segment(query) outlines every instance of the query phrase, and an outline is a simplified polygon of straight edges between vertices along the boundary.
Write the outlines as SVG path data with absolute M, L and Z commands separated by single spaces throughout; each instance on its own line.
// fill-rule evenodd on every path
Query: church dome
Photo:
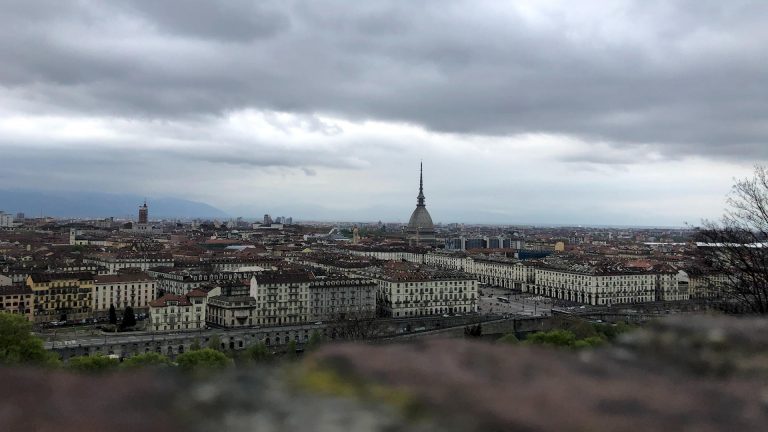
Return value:
M 420 232 L 434 232 L 434 227 L 433 222 L 431 216 L 425 206 L 419 204 L 413 212 L 410 218 L 407 230 L 409 232 L 414 232 L 414 234 L 417 230 Z

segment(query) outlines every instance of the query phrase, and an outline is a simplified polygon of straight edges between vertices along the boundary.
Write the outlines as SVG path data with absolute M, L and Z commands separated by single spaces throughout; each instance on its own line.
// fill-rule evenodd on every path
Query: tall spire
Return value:
M 424 206 L 425 204 L 425 197 L 423 191 L 423 162 L 420 162 L 420 181 L 419 194 L 417 198 L 417 205 L 420 206 Z

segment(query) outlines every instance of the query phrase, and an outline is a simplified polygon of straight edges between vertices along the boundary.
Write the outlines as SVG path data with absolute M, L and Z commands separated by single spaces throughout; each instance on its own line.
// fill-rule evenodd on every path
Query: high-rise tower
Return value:
M 139 209 L 139 218 L 138 223 L 141 224 L 147 224 L 148 222 L 148 207 L 145 199 L 143 204 Z

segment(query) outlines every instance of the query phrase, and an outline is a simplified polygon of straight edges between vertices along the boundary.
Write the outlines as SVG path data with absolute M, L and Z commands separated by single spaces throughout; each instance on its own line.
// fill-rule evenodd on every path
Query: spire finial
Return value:
M 423 162 L 420 162 L 420 179 L 419 194 L 417 198 L 417 205 L 420 206 L 424 206 L 425 197 L 423 191 Z

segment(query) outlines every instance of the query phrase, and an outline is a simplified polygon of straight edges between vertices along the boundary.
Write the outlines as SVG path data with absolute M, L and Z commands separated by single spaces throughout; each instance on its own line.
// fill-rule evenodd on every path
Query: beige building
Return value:
M 366 256 L 382 260 L 395 261 L 407 261 L 447 269 L 462 271 L 476 278 L 479 282 L 511 289 L 522 290 L 525 284 L 533 283 L 534 273 L 534 267 L 512 258 L 494 257 L 468 256 L 462 253 L 431 252 L 423 253 L 404 251 L 396 251 L 369 249 L 348 251 L 354 255 Z
M 689 298 L 687 285 L 681 284 L 676 270 L 665 268 L 645 271 L 620 268 L 608 268 L 574 264 L 566 266 L 544 266 L 535 269 L 535 284 L 527 285 L 524 291 L 549 297 L 593 305 L 605 305 L 684 300 Z
M 315 278 L 311 272 L 301 271 L 275 271 L 258 274 L 252 277 L 250 283 L 250 294 L 256 299 L 257 303 L 254 319 L 255 325 L 279 325 L 308 322 L 310 318 L 309 301 L 309 287 Z
M 26 284 L 33 292 L 34 298 L 33 319 L 35 323 L 47 323 L 56 321 L 75 320 L 80 320 L 92 317 L 92 293 L 94 285 L 94 276 L 86 271 L 78 273 L 43 273 L 29 275 L 26 280 Z
M 257 301 L 251 293 L 251 287 L 249 283 L 241 281 L 232 281 L 226 283 L 210 292 L 207 304 L 206 320 L 210 325 L 229 328 L 248 327 L 256 325 L 256 315 Z
M 728 287 L 729 279 L 725 274 L 711 273 L 698 270 L 686 269 L 685 273 L 688 279 L 688 289 L 691 299 L 707 299 L 720 298 L 724 296 L 727 285 Z
M 167 294 L 149 303 L 149 330 L 154 331 L 188 330 L 193 329 L 200 329 L 204 327 L 206 322 L 206 314 L 207 292 L 197 289 L 182 296 L 171 294 Z
M 379 287 L 378 296 L 382 312 L 385 316 L 398 317 L 411 317 L 450 314 L 476 313 L 478 297 L 477 290 L 478 284 L 477 280 L 460 272 L 445 270 L 440 270 L 429 267 L 400 262 L 392 262 L 382 268 L 371 268 L 364 271 L 364 275 L 376 281 Z
M 0 313 L 6 313 L 19 314 L 25 316 L 29 321 L 33 321 L 33 292 L 29 287 L 20 285 L 12 286 L 0 286 Z
M 103 316 L 107 314 L 111 304 L 119 310 L 123 310 L 130 305 L 135 311 L 147 311 L 150 302 L 156 298 L 156 281 L 143 272 L 112 275 L 106 275 L 96 276 L 92 293 L 92 308 L 96 316 Z
M 257 275 L 252 278 L 249 286 L 239 281 L 225 284 L 212 290 L 209 297 L 207 319 L 211 325 L 230 328 L 234 327 L 267 326 L 320 321 L 331 321 L 374 316 L 376 311 L 376 298 L 377 284 L 370 279 L 354 278 L 338 275 L 316 277 L 313 273 L 304 271 L 292 271 L 284 272 L 276 271 Z
M 174 267 L 174 262 L 171 257 L 160 254 L 153 254 L 142 257 L 115 255 L 117 254 L 100 254 L 83 258 L 83 264 L 91 264 L 103 267 L 107 270 L 107 274 L 117 274 L 119 270 L 132 268 L 144 271 L 154 267 Z

